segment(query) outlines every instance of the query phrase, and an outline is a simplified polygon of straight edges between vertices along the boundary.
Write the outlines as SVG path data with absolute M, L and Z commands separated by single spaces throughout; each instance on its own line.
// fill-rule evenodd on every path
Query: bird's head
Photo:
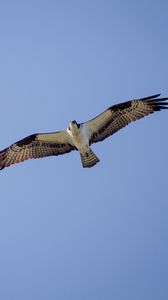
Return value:
M 73 130 L 78 129 L 80 128 L 80 124 L 79 124 L 74 120 L 70 122 L 69 126 L 69 130 Z

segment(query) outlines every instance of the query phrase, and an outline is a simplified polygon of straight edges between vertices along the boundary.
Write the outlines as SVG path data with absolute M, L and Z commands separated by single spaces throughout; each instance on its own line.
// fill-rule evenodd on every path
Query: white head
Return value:
M 79 124 L 74 120 L 72 121 L 71 121 L 69 125 L 69 129 L 70 131 L 79 130 L 80 126 L 80 124 Z

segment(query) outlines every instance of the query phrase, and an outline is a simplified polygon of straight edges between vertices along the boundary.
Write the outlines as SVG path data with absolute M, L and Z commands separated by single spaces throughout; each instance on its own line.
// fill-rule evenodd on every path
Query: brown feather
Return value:
M 152 96 L 134 100 L 114 105 L 95 118 L 85 123 L 84 123 L 88 129 L 90 133 L 90 144 L 102 141 L 109 136 L 113 134 L 130 123 L 130 122 L 135 121 L 157 111 L 167 108 L 168 102 L 163 102 L 168 99 L 168 98 L 156 98 L 161 95 L 159 94 Z
M 13 144 L 9 147 L 1 151 L 0 152 L 0 169 L 2 169 L 11 165 L 12 164 L 23 162 L 24 160 L 40 158 L 48 156 L 59 155 L 70 152 L 70 151 L 75 150 L 76 150 L 75 145 L 74 147 L 65 132 L 61 137 L 61 132 L 59 132 L 58 135 L 58 142 L 57 139 L 57 133 L 47 134 L 34 134 L 27 137 Z M 63 140 L 65 140 L 64 144 Z

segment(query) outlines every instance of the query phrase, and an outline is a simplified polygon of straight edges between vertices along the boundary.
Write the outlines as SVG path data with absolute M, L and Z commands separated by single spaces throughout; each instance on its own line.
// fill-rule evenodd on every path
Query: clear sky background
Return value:
M 0 299 L 5 300 L 68 300 L 104 300 L 109 299 L 128 300 L 168 300 L 168 222 L 167 218 L 168 206 L 167 172 L 168 162 L 168 143 L 167 139 L 168 119 L 168 111 L 163 111 L 130 125 L 102 143 L 93 145 L 93 149 L 102 162 L 90 169 L 82 169 L 79 154 L 75 152 L 62 156 L 30 161 L 7 168 L 0 173 Z M 0 3 L 0 149 L 32 133 L 56 131 L 66 128 L 70 120 L 85 121 L 95 116 L 110 106 L 116 103 L 161 92 L 163 96 L 168 96 L 168 0 L 152 1 L 145 0 L 139 1 L 98 1 L 89 0 L 81 1 L 1 1 Z

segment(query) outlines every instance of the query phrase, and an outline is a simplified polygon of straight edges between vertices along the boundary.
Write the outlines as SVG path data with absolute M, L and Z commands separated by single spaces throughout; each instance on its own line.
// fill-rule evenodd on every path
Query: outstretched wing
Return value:
M 70 152 L 71 151 L 76 149 L 71 140 L 68 134 L 65 129 L 65 131 L 56 132 L 54 133 L 34 134 L 27 137 L 13 144 L 7 148 L 1 151 L 0 152 L 0 169 L 2 169 L 11 165 L 12 164 L 18 163 L 32 158 L 38 158 L 55 155 L 59 155 Z
M 83 124 L 87 131 L 89 135 L 90 139 L 90 144 L 98 142 L 103 140 L 109 136 L 113 134 L 133 121 L 135 121 L 148 115 L 156 111 L 167 108 L 168 102 L 163 102 L 168 99 L 168 98 L 156 98 L 160 96 L 159 94 L 151 96 L 145 98 L 133 100 L 118 104 L 111 107 L 106 110 L 95 118 Z

